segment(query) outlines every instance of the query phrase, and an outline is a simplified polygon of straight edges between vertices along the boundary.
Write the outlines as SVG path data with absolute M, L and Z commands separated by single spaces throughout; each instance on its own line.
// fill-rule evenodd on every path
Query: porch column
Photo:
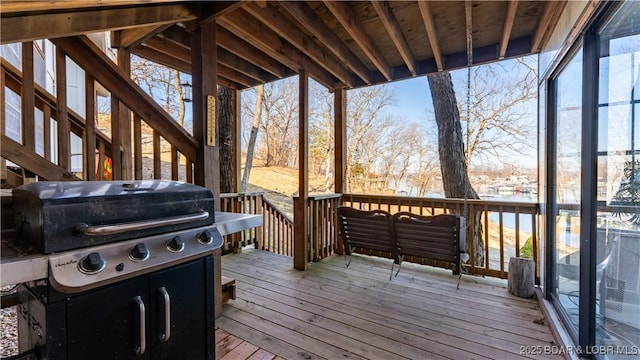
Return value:
M 58 165 L 66 170 L 70 170 L 70 126 L 68 117 L 67 98 L 66 60 L 66 54 L 60 47 L 56 47 L 56 106 L 57 112 L 56 116 L 57 126 L 57 139 Z
M 299 174 L 298 197 L 294 203 L 294 268 L 300 270 L 306 270 L 308 265 L 308 257 L 307 224 L 308 218 L 307 214 L 308 186 L 308 73 L 304 70 L 299 71 L 299 133 L 298 140 Z
M 35 130 L 35 85 L 34 62 L 34 45 L 32 41 L 22 43 L 22 74 L 23 76 L 21 92 L 21 111 L 23 128 L 22 139 L 22 144 L 31 151 L 35 151 L 35 137 L 36 139 Z
M 334 148 L 334 192 L 342 194 L 346 191 L 345 182 L 346 166 L 347 162 L 346 155 L 346 111 L 346 90 L 342 88 L 340 89 L 336 89 L 334 93 L 334 119 L 335 123 Z
M 200 145 L 196 155 L 194 166 L 194 182 L 213 191 L 216 210 L 220 209 L 219 151 L 217 141 L 217 118 L 216 114 L 217 98 L 217 55 L 216 46 L 217 24 L 209 21 L 193 31 L 191 37 L 191 43 L 193 95 L 193 134 Z
M 347 158 L 346 151 L 346 92 L 345 88 L 335 89 L 334 96 L 334 182 L 334 193 L 344 194 L 346 187 L 345 177 L 346 173 Z M 344 253 L 343 244 L 338 235 L 336 237 L 337 241 L 336 248 L 336 253 L 340 255 Z M 340 231 L 336 226 L 336 232 Z
M 120 160 L 121 164 L 121 179 L 125 180 L 129 180 L 133 179 L 132 164 L 132 131 L 131 112 L 121 101 L 119 107 L 120 140 L 120 144 L 122 152 Z M 117 51 L 117 56 L 118 66 L 129 78 L 131 74 L 131 53 L 128 48 L 120 47 Z

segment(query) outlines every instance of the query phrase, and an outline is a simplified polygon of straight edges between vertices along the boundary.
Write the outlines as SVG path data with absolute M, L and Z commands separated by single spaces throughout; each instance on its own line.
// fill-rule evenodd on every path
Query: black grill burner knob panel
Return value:
M 173 252 L 179 252 L 183 250 L 185 246 L 180 236 L 175 236 L 168 242 L 167 247 L 168 249 Z
M 106 264 L 105 260 L 102 257 L 98 252 L 93 252 L 88 254 L 85 258 L 83 258 L 79 264 L 79 269 L 84 273 L 89 274 L 93 274 L 97 273 L 101 271 L 105 268 Z
M 148 259 L 150 254 L 149 251 L 144 243 L 137 243 L 131 250 L 129 254 L 130 259 L 134 261 L 143 261 L 147 259 Z
M 205 245 L 209 244 L 213 241 L 213 237 L 212 233 L 208 230 L 204 230 L 202 233 L 198 234 L 197 238 L 198 242 Z

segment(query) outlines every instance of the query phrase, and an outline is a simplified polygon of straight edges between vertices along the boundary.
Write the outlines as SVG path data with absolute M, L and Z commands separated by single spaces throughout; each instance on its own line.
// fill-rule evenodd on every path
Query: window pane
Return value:
M 640 86 L 640 2 L 630 2 L 623 5 L 600 34 L 598 129 L 598 163 L 597 174 L 598 188 L 597 237 L 596 281 L 597 295 L 596 344 L 614 349 L 604 357 L 611 358 L 630 352 L 640 344 Z
M 557 213 L 555 221 L 556 283 L 555 294 L 560 306 L 564 309 L 573 325 L 578 327 L 579 301 L 580 245 L 581 144 L 582 104 L 582 53 L 580 50 L 573 58 L 557 78 L 555 82 L 556 90 L 556 107 L 555 111 L 556 127 L 556 166 L 555 180 Z

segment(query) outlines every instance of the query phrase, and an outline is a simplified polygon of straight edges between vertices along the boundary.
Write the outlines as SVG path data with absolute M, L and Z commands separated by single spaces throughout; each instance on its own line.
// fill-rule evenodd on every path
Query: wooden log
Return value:
M 508 276 L 508 291 L 513 295 L 524 298 L 529 298 L 533 296 L 534 292 L 534 283 L 535 279 L 534 274 L 535 268 L 535 264 L 533 260 L 519 257 L 511 257 L 509 261 Z

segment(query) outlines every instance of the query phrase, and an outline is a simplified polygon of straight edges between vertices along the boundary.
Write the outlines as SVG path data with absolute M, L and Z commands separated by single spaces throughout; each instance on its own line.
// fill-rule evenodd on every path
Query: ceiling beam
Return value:
M 252 87 L 260 84 L 258 81 L 245 75 L 240 72 L 233 69 L 219 62 L 217 66 L 218 74 L 223 77 L 240 84 L 244 87 Z
M 13 14 L 5 12 L 5 3 L 1 14 L 0 31 L 2 35 L 1 44 L 49 38 L 53 38 L 77 35 L 100 31 L 125 29 L 139 26 L 180 22 L 197 18 L 200 8 L 198 3 L 188 3 L 157 5 L 148 5 L 133 7 L 111 8 L 86 11 L 67 11 L 52 13 L 25 14 L 21 13 Z
M 387 1 L 377 1 L 373 0 L 371 3 L 379 16 L 397 49 L 410 72 L 414 76 L 416 76 L 415 64 L 415 60 L 409 46 L 393 13 Z
M 225 15 L 244 5 L 244 1 L 207 1 L 202 4 L 202 8 L 201 17 L 197 20 L 193 22 L 186 26 L 189 31 L 192 31 L 196 28 L 216 20 L 217 18 Z
M 305 55 L 292 45 L 282 39 L 271 30 L 248 13 L 242 9 L 238 9 L 234 13 L 233 20 L 223 17 L 218 19 L 218 23 L 228 30 L 233 32 L 256 48 L 272 57 L 286 66 L 296 71 L 304 69 L 317 81 L 329 89 L 333 89 L 338 85 L 334 77 L 323 68 Z
M 111 41 L 111 46 L 117 48 L 131 48 L 136 46 L 160 32 L 173 24 L 167 24 L 157 25 L 157 24 L 133 28 L 131 29 L 119 30 L 112 32 Z
M 146 40 L 144 44 L 148 47 L 152 48 L 157 51 L 168 55 L 181 60 L 189 64 L 191 63 L 191 50 L 183 47 L 165 38 L 155 37 Z M 191 68 L 190 64 L 188 68 Z
M 184 59 L 175 57 L 164 52 L 162 52 L 154 48 L 147 46 L 143 44 L 132 49 L 131 50 L 132 54 L 134 54 L 138 56 L 159 64 L 178 70 L 181 72 L 190 74 L 192 70 L 190 62 L 185 61 Z
M 223 64 L 233 69 L 262 83 L 270 82 L 278 78 L 234 54 L 223 48 L 218 45 L 217 52 L 219 63 Z
M 376 48 L 366 32 L 354 17 L 348 5 L 343 2 L 324 0 L 323 2 L 362 50 L 370 60 L 388 81 L 392 80 L 392 69 L 382 55 Z
M 247 11 L 278 35 L 299 49 L 304 54 L 326 69 L 330 73 L 349 87 L 353 86 L 353 75 L 334 57 L 332 53 L 326 51 L 317 44 L 314 40 L 303 33 L 299 27 L 285 17 L 275 8 L 271 6 L 261 7 L 255 4 L 249 3 L 243 8 Z
M 279 78 L 282 78 L 290 76 L 296 72 L 292 69 L 289 69 L 284 65 L 272 57 L 261 50 L 248 43 L 235 34 L 221 27 L 218 27 L 218 45 L 224 48 L 234 54 L 252 63 Z
M 516 14 L 518 4 L 518 0 L 511 0 L 508 2 L 507 9 L 500 45 L 499 52 L 499 59 L 504 59 L 508 45 L 510 37 Z
M 191 57 L 185 57 L 185 53 L 190 55 L 190 51 L 185 52 L 181 51 L 173 51 L 179 46 L 174 44 L 172 48 L 166 47 L 159 49 L 155 48 L 156 44 L 152 42 L 153 46 L 143 44 L 132 49 L 132 53 L 136 55 L 154 62 L 177 70 L 190 75 L 192 71 L 191 62 Z M 227 77 L 220 71 L 220 66 L 218 66 L 218 83 L 227 87 L 234 89 L 242 89 L 250 87 Z
M 22 1 L 12 1 L 6 0 L 2 2 L 2 12 L 8 14 L 51 11 L 67 10 L 71 8 L 79 10 L 82 9 L 108 7 L 120 6 L 145 5 L 167 3 L 175 3 L 175 0 L 110 0 L 106 1 L 98 0 L 56 1 L 47 0 L 45 1 L 38 0 Z
M 438 71 L 442 71 L 444 67 L 442 54 L 439 46 L 439 42 L 437 32 L 434 21 L 429 4 L 425 1 L 418 1 L 418 3 L 421 14 L 429 40 L 432 50 L 433 55 L 437 66 Z
M 473 65 L 473 28 L 472 5 L 472 1 L 465 1 L 465 21 L 466 37 L 467 59 L 467 66 Z
M 540 51 L 544 43 L 548 38 L 556 23 L 560 14 L 566 5 L 566 1 L 548 1 L 546 5 L 544 12 L 539 22 L 533 38 L 531 50 L 532 53 L 536 53 Z
M 369 70 L 365 64 L 356 56 L 349 49 L 335 34 L 325 23 L 321 21 L 313 10 L 304 2 L 298 2 L 280 1 L 280 9 L 288 14 L 301 24 L 341 61 L 349 69 L 367 84 L 371 83 L 370 79 L 371 75 Z

